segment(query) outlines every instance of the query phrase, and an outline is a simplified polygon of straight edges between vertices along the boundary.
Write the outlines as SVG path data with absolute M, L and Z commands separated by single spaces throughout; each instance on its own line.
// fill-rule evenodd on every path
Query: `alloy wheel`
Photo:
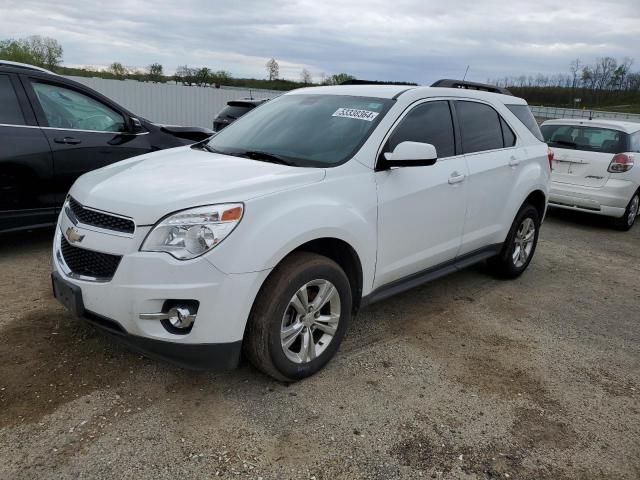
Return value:
M 340 319 L 341 307 L 340 296 L 335 286 L 327 280 L 321 279 L 316 279 L 305 284 L 294 294 L 286 308 L 283 316 L 280 333 L 282 349 L 288 359 L 299 364 L 311 362 L 323 353 L 333 339 L 336 333 Z
M 633 198 L 629 207 L 629 211 L 627 219 L 627 222 L 629 226 L 633 225 L 637 216 L 639 212 L 640 206 L 640 198 L 637 194 Z
M 536 230 L 534 220 L 528 217 L 523 219 L 516 232 L 514 240 L 514 249 L 512 255 L 513 264 L 518 268 L 520 268 L 524 266 L 529 258 L 533 249 Z

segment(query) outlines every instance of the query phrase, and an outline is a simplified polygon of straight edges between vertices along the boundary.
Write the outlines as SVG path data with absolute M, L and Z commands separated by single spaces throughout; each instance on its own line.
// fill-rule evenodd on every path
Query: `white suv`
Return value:
M 563 119 L 544 122 L 541 127 L 545 139 L 553 149 L 555 154 L 549 203 L 555 207 L 577 210 L 613 217 L 613 225 L 620 230 L 629 230 L 635 222 L 640 210 L 640 167 L 634 167 L 634 156 L 640 152 L 640 123 L 636 123 L 608 120 L 580 120 Z
M 193 367 L 234 367 L 243 351 L 256 367 L 282 381 L 292 381 L 311 375 L 323 367 L 337 351 L 352 317 L 361 306 L 486 259 L 496 273 L 506 277 L 518 277 L 532 260 L 546 206 L 550 170 L 548 148 L 520 119 L 537 128 L 525 100 L 506 95 L 455 88 L 442 88 L 361 85 L 307 88 L 291 92 L 260 106 L 203 144 L 140 156 L 88 173 L 75 182 L 60 216 L 54 242 L 54 294 L 74 313 L 116 334 L 138 350 Z

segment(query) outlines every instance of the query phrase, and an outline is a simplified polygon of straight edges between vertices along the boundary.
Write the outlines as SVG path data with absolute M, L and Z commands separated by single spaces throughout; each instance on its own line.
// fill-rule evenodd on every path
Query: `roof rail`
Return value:
M 365 80 L 353 79 L 344 81 L 339 84 L 342 85 L 399 85 L 401 86 L 405 85 L 410 86 L 417 86 L 416 83 L 403 82 L 385 81 Z
M 16 68 L 21 68 L 23 69 L 37 71 L 45 73 L 54 74 L 55 76 L 55 73 L 49 70 L 36 66 L 24 63 L 17 62 L 6 60 L 0 60 L 0 66 L 4 66 Z
M 433 83 L 430 87 L 456 88 L 477 90 L 514 96 L 508 89 L 493 85 L 474 82 L 449 79 L 442 79 Z

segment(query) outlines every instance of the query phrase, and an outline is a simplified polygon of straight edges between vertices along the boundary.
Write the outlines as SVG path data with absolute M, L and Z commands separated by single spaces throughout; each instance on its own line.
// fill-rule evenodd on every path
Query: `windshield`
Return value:
M 392 100 L 379 98 L 332 95 L 300 95 L 295 94 L 281 96 L 255 109 L 213 137 L 208 144 L 209 148 L 221 153 L 244 156 L 269 161 L 268 155 L 281 158 L 288 164 L 296 166 L 310 166 L 325 167 L 340 164 L 351 158 L 362 145 L 390 107 Z M 259 157 L 252 154 L 259 151 Z
M 549 146 L 553 147 L 605 153 L 619 153 L 629 151 L 629 135 L 623 132 L 611 129 L 594 127 L 587 127 L 580 125 L 567 125 L 549 124 L 541 127 L 545 140 Z

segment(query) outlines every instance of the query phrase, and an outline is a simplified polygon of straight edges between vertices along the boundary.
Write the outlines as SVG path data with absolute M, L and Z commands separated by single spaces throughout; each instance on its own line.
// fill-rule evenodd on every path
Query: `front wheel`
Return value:
M 614 228 L 623 231 L 627 231 L 631 229 L 635 223 L 637 217 L 640 211 L 640 192 L 636 192 L 631 199 L 625 211 L 624 215 L 620 218 L 614 220 L 613 223 Z
M 540 216 L 537 209 L 533 205 L 526 204 L 519 211 L 512 225 L 508 235 L 499 254 L 488 261 L 489 266 L 494 273 L 503 278 L 514 278 L 519 276 L 525 271 L 532 259 L 536 248 L 539 234 L 540 224 Z
M 296 252 L 284 260 L 267 279 L 254 303 L 245 335 L 244 350 L 248 359 L 255 367 L 278 380 L 289 382 L 299 380 L 314 374 L 324 367 L 335 354 L 346 332 L 351 317 L 352 299 L 349 281 L 343 270 L 329 258 L 309 252 Z

